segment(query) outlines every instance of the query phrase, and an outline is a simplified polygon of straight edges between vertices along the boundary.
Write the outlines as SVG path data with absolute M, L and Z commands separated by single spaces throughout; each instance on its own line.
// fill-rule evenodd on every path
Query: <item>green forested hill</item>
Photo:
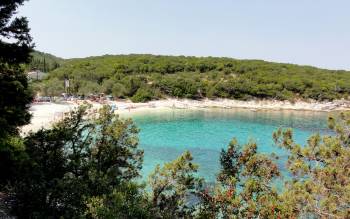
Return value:
M 46 53 L 38 51 L 35 51 L 31 53 L 31 62 L 25 66 L 25 67 L 27 71 L 34 70 L 34 69 L 39 70 L 43 72 L 48 72 L 53 70 L 59 67 L 63 64 L 64 60 L 64 59 L 57 57 L 48 53 Z
M 257 60 L 239 60 L 228 58 L 171 56 L 139 55 L 106 55 L 104 56 L 66 60 L 61 66 L 50 73 L 49 78 L 41 83 L 37 88 L 47 95 L 56 95 L 63 92 L 63 80 L 66 75 L 71 81 L 71 92 L 75 94 L 84 95 L 101 92 L 122 98 L 130 98 L 135 101 L 145 101 L 170 96 L 174 97 L 198 99 L 206 97 L 211 98 L 222 98 L 245 99 L 260 98 L 290 100 L 297 98 L 323 100 L 330 100 L 350 96 L 350 72 L 326 70 L 313 67 L 268 62 Z

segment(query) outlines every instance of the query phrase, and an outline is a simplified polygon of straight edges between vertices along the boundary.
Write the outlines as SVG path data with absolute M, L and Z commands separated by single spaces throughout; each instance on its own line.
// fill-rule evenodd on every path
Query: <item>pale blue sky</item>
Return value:
M 337 69 L 350 69 L 350 0 L 174 0 L 30 0 L 20 10 L 20 14 L 28 17 L 37 49 L 67 58 L 74 57 L 82 57 L 106 54 L 150 53 L 155 54 L 208 56 L 222 56 L 247 59 L 261 59 L 273 61 L 312 65 L 322 67 Z

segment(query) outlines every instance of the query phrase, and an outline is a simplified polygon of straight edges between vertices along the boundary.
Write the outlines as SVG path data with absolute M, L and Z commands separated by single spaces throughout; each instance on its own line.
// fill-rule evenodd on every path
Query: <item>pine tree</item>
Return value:
M 30 119 L 30 114 L 28 111 L 29 105 L 32 100 L 32 94 L 29 88 L 27 78 L 20 65 L 30 61 L 30 54 L 33 46 L 31 37 L 29 33 L 28 22 L 26 18 L 22 17 L 14 17 L 19 6 L 23 4 L 24 0 L 2 0 L 0 3 L 0 128 L 0 186 L 7 181 L 14 170 L 13 162 L 21 149 L 20 143 L 16 139 L 19 133 L 19 127 L 29 123 Z M 0 187 L 0 191 L 3 189 Z

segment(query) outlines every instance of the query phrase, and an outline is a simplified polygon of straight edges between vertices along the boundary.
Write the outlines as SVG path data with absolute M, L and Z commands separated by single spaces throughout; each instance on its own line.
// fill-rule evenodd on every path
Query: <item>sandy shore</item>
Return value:
M 32 115 L 31 123 L 27 125 L 22 127 L 21 131 L 23 132 L 21 133 L 26 133 L 30 131 L 36 131 L 43 127 L 46 128 L 50 127 L 50 125 L 62 119 L 64 115 L 64 113 L 68 112 L 72 110 L 76 107 L 76 104 L 66 103 L 62 104 L 50 103 L 36 103 L 31 106 L 29 110 Z
M 131 103 L 135 108 L 142 107 L 151 107 L 156 108 L 160 107 L 181 108 L 185 109 L 194 108 L 245 108 L 259 110 L 302 110 L 321 111 L 350 110 L 350 101 L 340 100 L 335 101 L 331 102 L 320 102 L 312 101 L 308 102 L 300 101 L 293 103 L 286 101 L 269 100 L 249 101 L 244 101 L 225 99 L 221 99 L 211 100 L 207 99 L 196 101 L 198 100 L 178 99 L 168 99 L 164 100 L 151 101 L 147 103 Z M 119 105 L 121 103 L 115 102 Z
M 350 110 L 350 101 L 340 100 L 329 102 L 318 102 L 314 101 L 306 102 L 300 101 L 293 103 L 286 101 L 267 100 L 253 101 L 244 101 L 224 99 L 211 100 L 207 99 L 198 101 L 185 99 L 180 100 L 178 99 L 166 99 L 164 100 L 151 101 L 146 103 L 133 103 L 130 101 L 111 101 L 106 104 L 113 106 L 117 114 L 126 115 L 136 113 L 146 113 L 151 111 L 155 111 L 174 109 L 187 109 L 210 108 L 224 108 L 228 109 L 233 108 L 244 108 L 252 110 L 294 110 L 317 111 L 333 111 Z M 31 124 L 22 127 L 22 133 L 24 134 L 30 131 L 36 131 L 43 127 L 46 128 L 50 127 L 53 123 L 63 118 L 65 112 L 68 112 L 77 107 L 83 102 L 66 102 L 64 103 L 38 103 L 31 106 L 30 111 L 33 115 Z M 101 108 L 102 104 L 90 102 L 93 106 L 93 109 Z

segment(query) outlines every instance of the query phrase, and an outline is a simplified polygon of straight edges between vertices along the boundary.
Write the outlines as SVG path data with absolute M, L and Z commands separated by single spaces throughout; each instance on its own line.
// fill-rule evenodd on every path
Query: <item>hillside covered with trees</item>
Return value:
M 46 53 L 38 51 L 34 51 L 30 53 L 31 57 L 30 62 L 25 65 L 25 67 L 26 71 L 37 70 L 41 71 L 42 72 L 48 72 L 52 71 L 57 68 L 58 68 L 63 64 L 64 60 L 64 59 L 57 57 L 48 53 Z
M 257 60 L 238 60 L 230 58 L 198 57 L 145 55 L 105 55 L 105 56 L 66 60 L 61 66 L 50 73 L 48 78 L 35 88 L 45 95 L 58 95 L 64 91 L 63 84 L 64 77 L 69 77 L 71 84 L 70 93 L 77 95 L 87 95 L 93 93 L 101 93 L 110 94 L 118 98 L 131 98 L 134 102 L 139 102 L 168 97 L 197 99 L 206 98 L 227 98 L 244 100 L 257 98 L 285 100 L 305 99 L 328 100 L 347 98 L 350 93 L 350 72 L 328 70 L 307 66 L 301 66 L 290 64 L 275 63 Z

